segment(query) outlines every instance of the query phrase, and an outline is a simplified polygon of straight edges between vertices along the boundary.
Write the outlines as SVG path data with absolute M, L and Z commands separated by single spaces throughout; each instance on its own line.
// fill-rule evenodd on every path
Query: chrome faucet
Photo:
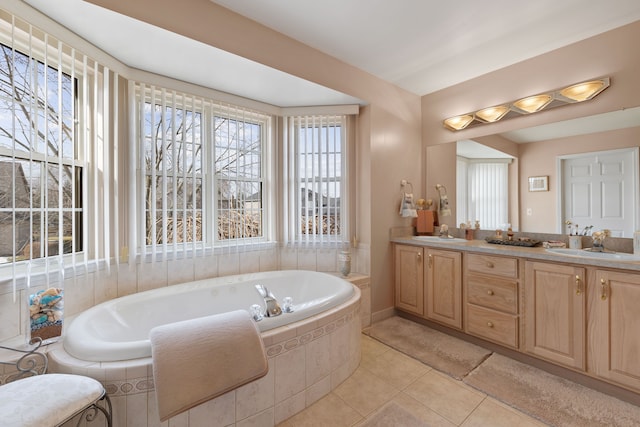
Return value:
M 593 244 L 591 251 L 598 252 L 605 252 L 605 248 L 604 243 L 606 237 L 610 236 L 610 230 L 606 229 L 599 231 L 597 231 L 592 234 Z
M 264 300 L 266 306 L 265 317 L 273 317 L 278 316 L 282 314 L 282 310 L 275 297 L 272 292 L 268 290 L 265 286 L 260 284 L 256 284 L 255 287 L 258 292 Z

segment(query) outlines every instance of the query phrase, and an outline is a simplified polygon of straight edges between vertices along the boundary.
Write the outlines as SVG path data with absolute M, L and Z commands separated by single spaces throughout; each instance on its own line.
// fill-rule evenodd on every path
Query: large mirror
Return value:
M 640 107 L 624 110 L 472 139 L 476 147 L 486 147 L 491 154 L 480 154 L 479 157 L 509 157 L 514 159 L 509 165 L 508 220 L 514 229 L 525 232 L 556 233 L 568 231 L 563 218 L 572 219 L 571 212 L 579 212 L 574 216 L 579 217 L 585 212 L 599 209 L 604 221 L 593 225 L 591 219 L 580 225 L 579 234 L 588 225 L 616 230 L 614 236 L 629 237 L 640 226 L 638 200 L 638 147 L 640 143 Z M 457 142 L 427 147 L 427 197 L 434 197 L 434 183 L 446 184 L 449 190 L 449 200 L 456 200 L 457 171 L 457 156 L 463 152 L 457 149 L 469 145 L 469 141 Z M 594 193 L 593 183 L 585 183 L 577 180 L 563 184 L 567 177 L 589 169 L 590 174 L 595 168 L 598 174 L 612 173 L 617 169 L 624 169 L 625 177 L 609 178 L 604 176 L 596 186 L 600 187 L 600 195 Z M 457 226 L 459 219 L 454 202 L 451 217 L 440 218 L 443 223 Z M 627 155 L 631 160 L 611 160 L 610 153 Z M 618 218 L 625 215 L 627 223 L 620 225 Z M 468 153 L 462 155 L 470 158 L 474 157 Z

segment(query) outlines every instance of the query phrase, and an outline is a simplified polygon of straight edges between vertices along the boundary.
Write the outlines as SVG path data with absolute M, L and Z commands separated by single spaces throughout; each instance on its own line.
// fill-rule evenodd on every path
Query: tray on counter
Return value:
M 540 244 L 541 241 L 530 239 L 532 240 L 520 240 L 516 239 L 512 240 L 489 237 L 485 239 L 487 243 L 494 244 L 506 245 L 511 246 L 530 247 L 534 247 Z

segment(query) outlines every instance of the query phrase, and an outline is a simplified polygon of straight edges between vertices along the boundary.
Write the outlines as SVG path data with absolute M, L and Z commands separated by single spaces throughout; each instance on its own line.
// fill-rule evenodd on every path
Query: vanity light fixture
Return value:
M 581 102 L 592 99 L 594 97 L 604 90 L 609 85 L 608 78 L 605 86 L 604 80 L 597 80 L 580 83 L 570 86 L 564 89 L 560 90 L 560 94 L 564 97 L 572 100 L 575 102 Z
M 491 123 L 500 120 L 503 116 L 509 112 L 509 105 L 500 105 L 498 106 L 491 107 L 480 110 L 475 113 L 476 118 L 478 118 L 485 122 Z
M 553 99 L 552 95 L 545 94 L 537 95 L 531 96 L 518 100 L 513 103 L 513 106 L 522 111 L 526 113 L 534 113 L 540 111 L 546 107 Z
M 457 116 L 449 118 L 444 121 L 445 126 L 453 130 L 460 130 L 466 128 L 474 119 L 474 115 L 460 115 L 462 116 Z
M 590 100 L 610 86 L 610 79 L 606 77 L 577 83 L 557 90 L 525 97 L 515 101 L 496 106 L 483 108 L 474 112 L 448 118 L 442 122 L 448 130 L 457 131 L 479 124 L 496 122 L 506 117 L 507 118 L 534 113 L 556 107 Z

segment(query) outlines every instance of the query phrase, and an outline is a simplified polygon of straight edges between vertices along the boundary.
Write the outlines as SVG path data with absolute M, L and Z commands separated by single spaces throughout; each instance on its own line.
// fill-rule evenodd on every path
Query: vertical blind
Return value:
M 130 147 L 129 157 L 137 160 L 131 163 L 130 175 L 136 177 L 137 186 L 130 198 L 130 262 L 134 263 L 138 254 L 144 259 L 150 256 L 152 261 L 204 254 L 206 248 L 221 247 L 227 249 L 247 248 L 266 239 L 265 214 L 266 199 L 264 147 L 267 139 L 270 118 L 264 114 L 240 107 L 139 82 L 130 82 L 131 105 L 134 116 L 130 132 L 132 140 L 139 142 Z
M 284 118 L 284 141 L 282 155 L 283 172 L 284 220 L 283 240 L 287 244 L 342 244 L 349 239 L 346 227 L 348 216 L 347 208 L 348 192 L 346 169 L 348 152 L 346 144 L 348 131 L 346 115 L 314 115 L 312 116 L 289 116 Z
M 112 239 L 110 227 L 111 168 L 118 163 L 113 163 L 112 153 L 117 152 L 118 140 L 111 121 L 112 102 L 117 105 L 117 74 L 54 37 L 5 11 L 0 9 L 0 176 L 0 264 L 11 264 L 15 296 L 16 280 L 21 263 L 27 264 L 25 271 L 32 272 L 31 265 L 42 266 L 48 278 L 52 267 L 63 271 L 64 265 L 76 270 L 80 265 L 87 272 L 89 260 L 110 260 Z
M 466 210 L 459 209 L 458 221 L 463 222 L 479 220 L 482 229 L 497 229 L 509 222 L 508 217 L 508 161 L 483 159 L 476 161 L 458 161 L 459 168 L 466 166 L 466 189 L 459 190 L 458 199 L 464 194 L 464 199 L 459 204 L 466 204 Z M 458 177 L 465 174 L 458 170 Z

